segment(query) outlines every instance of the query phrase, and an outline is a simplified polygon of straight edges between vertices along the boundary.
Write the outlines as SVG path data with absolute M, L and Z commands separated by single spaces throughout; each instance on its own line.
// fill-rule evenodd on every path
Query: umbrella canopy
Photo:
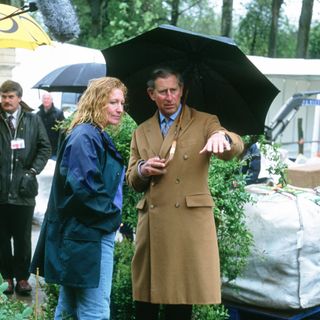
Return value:
M 171 26 L 162 25 L 154 29 L 125 42 L 108 48 L 102 51 L 107 64 L 108 75 L 120 78 L 128 87 L 129 113 L 138 124 L 151 116 L 155 110 L 155 104 L 148 98 L 146 90 L 146 83 L 151 71 L 158 66 L 169 66 L 181 72 L 185 80 L 185 88 L 188 92 L 187 99 L 187 104 L 200 110 L 218 115 L 223 126 L 240 134 L 263 134 L 265 117 L 272 102 L 278 92 L 277 88 L 257 69 L 230 38 L 206 36 Z
M 33 50 L 37 47 L 41 45 L 51 45 L 51 40 L 41 27 L 29 14 L 25 13 L 19 13 L 20 9 L 9 5 L 0 4 L 0 48 L 24 48 Z
M 52 92 L 52 91 L 61 92 L 69 92 L 80 93 L 84 92 L 87 87 L 89 81 L 92 79 L 98 78 L 106 75 L 106 65 L 99 63 L 80 63 L 76 64 L 66 65 L 57 69 L 56 69 L 48 74 L 35 84 L 32 88 L 36 88 L 41 89 Z

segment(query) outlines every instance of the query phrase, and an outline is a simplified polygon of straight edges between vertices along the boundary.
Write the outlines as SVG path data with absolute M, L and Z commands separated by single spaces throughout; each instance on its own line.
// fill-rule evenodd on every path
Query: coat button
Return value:
M 180 206 L 181 205 L 177 202 L 175 205 L 176 208 L 179 208 Z
M 150 209 L 156 208 L 155 207 L 152 203 L 150 206 Z
M 155 184 L 156 183 L 152 181 L 151 184 L 151 186 L 154 186 Z
M 189 158 L 187 154 L 186 153 L 183 157 L 184 160 L 187 160 Z
M 180 183 L 180 179 L 178 178 L 176 178 L 176 182 L 175 180 L 176 184 L 178 184 Z

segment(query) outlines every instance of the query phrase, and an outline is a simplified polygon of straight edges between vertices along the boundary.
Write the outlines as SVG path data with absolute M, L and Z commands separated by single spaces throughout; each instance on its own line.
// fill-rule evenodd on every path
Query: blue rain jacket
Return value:
M 125 169 L 121 158 L 108 134 L 91 124 L 80 124 L 74 128 L 66 138 L 59 152 L 47 210 L 31 266 L 31 272 L 35 273 L 38 267 L 40 275 L 45 277 L 46 282 L 60 284 L 75 287 L 89 288 L 98 286 L 100 276 L 101 240 L 102 235 L 116 231 L 119 227 L 121 222 L 122 188 Z

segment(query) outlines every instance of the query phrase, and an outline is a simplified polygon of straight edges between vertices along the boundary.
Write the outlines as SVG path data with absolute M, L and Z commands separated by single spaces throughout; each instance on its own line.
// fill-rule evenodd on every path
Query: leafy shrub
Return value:
M 132 298 L 131 266 L 131 261 L 133 256 L 134 250 L 134 246 L 132 242 L 126 239 L 125 239 L 120 242 L 116 242 L 115 246 L 114 259 L 114 267 L 112 287 L 111 296 L 111 316 L 112 320 L 134 320 L 134 304 Z
M 54 315 L 55 309 L 57 305 L 59 293 L 59 285 L 53 284 L 43 283 L 42 287 L 46 295 L 44 303 L 41 306 L 41 316 L 37 319 L 46 320 L 50 320 L 54 319 Z
M 215 202 L 214 214 L 216 222 L 219 250 L 221 275 L 231 280 L 236 278 L 240 274 L 244 268 L 253 243 L 253 238 L 245 223 L 245 216 L 244 205 L 252 200 L 249 194 L 245 189 L 245 177 L 240 173 L 241 169 L 241 161 L 236 159 L 226 162 L 213 157 L 209 169 L 209 187 L 213 198 Z
M 229 315 L 227 311 L 223 305 L 195 305 L 197 306 L 193 306 L 193 310 L 192 319 L 195 320 L 225 320 L 229 319 Z

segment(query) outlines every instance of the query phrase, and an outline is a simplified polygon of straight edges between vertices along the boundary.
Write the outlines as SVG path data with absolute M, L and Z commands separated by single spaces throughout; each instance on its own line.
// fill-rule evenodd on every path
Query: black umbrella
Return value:
M 201 110 L 218 115 L 223 126 L 240 134 L 263 134 L 265 118 L 271 103 L 279 91 L 250 61 L 231 39 L 223 37 L 206 36 L 171 26 L 162 25 L 154 29 L 125 42 L 103 50 L 103 54 L 107 63 L 108 75 L 118 77 L 127 85 L 129 93 L 128 99 L 129 105 L 129 113 L 136 122 L 140 123 L 151 116 L 155 110 L 155 105 L 146 94 L 146 84 L 151 70 L 160 65 L 173 67 L 183 74 L 185 81 L 185 87 L 188 91 L 187 104 Z
M 106 75 L 106 65 L 99 63 L 80 63 L 67 65 L 56 69 L 48 74 L 34 85 L 32 88 L 36 88 L 41 89 L 52 92 L 52 91 L 59 92 L 67 92 L 82 93 L 87 87 L 89 80 L 101 77 Z

